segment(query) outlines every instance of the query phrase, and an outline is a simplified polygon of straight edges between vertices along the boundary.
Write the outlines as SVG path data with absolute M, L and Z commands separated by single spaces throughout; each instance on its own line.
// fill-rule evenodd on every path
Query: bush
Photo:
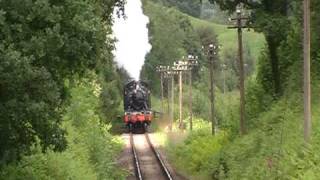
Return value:
M 79 83 L 77 87 L 71 89 L 71 96 L 70 105 L 67 109 L 63 118 L 64 122 L 63 125 L 67 132 L 67 137 L 68 145 L 66 150 L 62 152 L 54 152 L 52 149 L 42 152 L 38 142 L 33 148 L 32 155 L 24 156 L 21 161 L 4 166 L 0 175 L 0 179 L 37 179 L 41 180 L 54 179 L 81 179 L 85 180 L 90 179 L 125 179 L 125 174 L 115 166 L 115 158 L 122 146 L 121 142 L 108 133 L 110 126 L 102 124 L 98 114 L 100 89 L 98 84 L 93 80 L 97 78 L 91 74 L 91 78 Z
M 195 129 L 181 144 L 175 145 L 168 143 L 172 147 L 168 147 L 172 161 L 178 168 L 185 170 L 188 175 L 201 179 L 301 179 L 319 179 L 320 175 L 320 169 L 318 163 L 320 159 L 318 153 L 320 149 L 320 130 L 315 128 L 312 137 L 312 146 L 305 146 L 303 139 L 303 128 L 301 120 L 303 113 L 301 93 L 293 93 L 288 97 L 284 97 L 278 101 L 270 104 L 268 110 L 259 113 L 256 117 L 256 128 L 250 129 L 248 134 L 240 137 L 236 136 L 230 138 L 231 134 L 222 132 L 215 137 L 210 135 L 210 126 L 209 122 L 205 128 Z M 313 117 L 319 117 L 320 113 L 319 108 L 313 108 Z M 313 107 L 319 107 L 319 101 L 313 101 Z M 319 126 L 320 122 L 314 120 L 313 127 Z M 318 91 L 319 87 L 313 87 L 313 91 Z M 319 98 L 319 95 L 314 95 L 314 98 Z M 197 120 L 195 120 L 195 127 L 197 127 Z
M 260 113 L 267 111 L 270 107 L 273 101 L 273 100 L 272 96 L 267 93 L 263 88 L 261 84 L 257 83 L 256 79 L 255 77 L 251 77 L 246 83 L 246 93 L 245 97 L 246 101 L 245 103 L 246 109 L 246 117 L 248 120 L 248 125 L 251 127 L 255 127 L 259 124 L 258 119 Z
M 84 160 L 76 157 L 74 153 L 69 150 L 60 153 L 49 150 L 45 153 L 41 153 L 41 151 L 35 147 L 36 152 L 32 155 L 23 157 L 19 163 L 15 164 L 10 164 L 4 168 L 0 175 L 0 179 L 17 180 L 31 179 L 35 180 L 62 179 L 77 179 L 82 180 L 93 179 L 97 179 L 96 173 L 94 171 L 91 167 L 91 164 Z
M 101 92 L 101 87 L 93 80 L 96 79 L 95 75 L 91 75 L 92 80 L 89 79 L 80 83 L 78 87 L 71 90 L 72 94 L 71 103 L 64 118 L 67 122 L 66 126 L 70 123 L 71 128 L 69 131 L 69 136 L 68 138 L 70 143 L 69 147 L 75 150 L 75 152 L 81 155 L 83 153 L 76 150 L 83 148 L 86 152 L 84 155 L 86 156 L 97 174 L 98 179 L 116 179 L 123 178 L 122 174 L 115 166 L 115 157 L 121 149 L 121 143 L 108 132 L 110 126 L 103 124 L 98 114 L 100 106 L 99 99 Z
M 209 174 L 210 170 L 208 168 L 210 164 L 211 159 L 219 154 L 220 150 L 227 142 L 228 134 L 222 131 L 220 131 L 218 135 L 212 137 L 210 124 L 202 121 L 202 125 L 206 124 L 206 127 L 197 129 L 197 128 L 189 134 L 185 141 L 180 144 L 174 146 L 169 148 L 169 153 L 172 159 L 172 163 L 173 161 L 177 167 L 188 174 L 204 177 Z M 195 126 L 196 128 L 198 123 L 195 121 Z M 198 120 L 199 122 L 202 120 Z

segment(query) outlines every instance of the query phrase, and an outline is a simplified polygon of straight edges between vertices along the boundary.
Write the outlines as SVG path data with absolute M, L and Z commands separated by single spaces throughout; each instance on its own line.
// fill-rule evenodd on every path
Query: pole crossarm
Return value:
M 208 57 L 208 61 L 207 62 L 211 63 L 211 61 L 217 60 L 214 57 L 218 56 L 218 54 L 220 50 L 223 47 L 220 45 L 216 45 L 212 43 L 211 43 L 206 46 L 202 46 L 202 49 L 207 57 Z
M 176 75 L 178 75 L 180 70 L 181 72 L 183 69 L 175 67 L 176 66 L 166 66 L 160 65 L 156 67 L 156 71 L 163 74 L 165 78 L 166 77 L 170 77 Z
M 239 18 L 230 18 L 229 21 L 234 21 L 239 19 L 242 20 L 249 20 L 251 18 L 245 17 L 241 17 Z
M 183 59 L 178 61 L 175 61 L 174 63 L 173 70 L 180 71 L 189 71 L 193 69 L 193 67 L 198 66 L 199 62 L 198 61 L 198 57 L 196 56 L 190 55 L 189 54 L 187 59 L 186 60 L 183 56 Z
M 249 26 L 230 26 L 226 28 L 230 29 L 237 29 L 250 28 Z
M 156 65 L 156 70 L 157 72 L 162 73 L 166 72 L 169 67 L 170 66 L 159 65 L 157 67 Z
M 230 22 L 235 21 L 235 25 L 233 26 L 226 27 L 229 29 L 235 29 L 242 30 L 244 28 L 249 28 L 251 27 L 247 25 L 252 23 L 250 23 L 250 18 L 248 17 L 243 16 L 241 10 L 239 6 L 238 9 L 236 11 L 237 16 L 234 18 L 229 18 L 229 20 Z

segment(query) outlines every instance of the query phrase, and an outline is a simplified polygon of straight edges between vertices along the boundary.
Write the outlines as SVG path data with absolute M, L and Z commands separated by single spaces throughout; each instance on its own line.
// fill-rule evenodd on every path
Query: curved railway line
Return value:
M 173 180 L 172 176 L 170 172 L 166 166 L 160 154 L 151 142 L 150 138 L 148 133 L 138 135 L 134 135 L 130 132 L 130 142 L 132 150 L 131 152 L 132 152 L 134 160 L 135 172 L 136 178 L 139 180 L 149 179 L 168 180 Z M 142 147 L 138 148 L 137 149 L 135 139 L 142 144 L 147 144 L 148 147 L 140 148 Z M 141 143 L 142 141 L 146 141 L 148 143 Z

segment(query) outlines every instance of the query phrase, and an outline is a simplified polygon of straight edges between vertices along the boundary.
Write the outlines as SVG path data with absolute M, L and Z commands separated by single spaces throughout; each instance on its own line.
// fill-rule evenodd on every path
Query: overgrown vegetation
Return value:
M 114 65 L 112 53 L 114 41 L 111 37 L 112 14 L 117 8 L 119 15 L 123 14 L 123 0 L 100 0 L 96 1 L 76 0 L 65 0 L 61 1 L 49 0 L 2 0 L 0 4 L 0 116 L 0 179 L 121 179 L 123 174 L 116 169 L 114 159 L 122 145 L 115 138 L 108 133 L 109 128 L 107 124 L 118 115 L 121 99 L 121 86 L 125 73 Z
M 98 114 L 99 110 L 99 97 L 102 88 L 96 81 L 96 76 L 91 73 L 90 78 L 83 80 L 77 82 L 75 87 L 70 89 L 71 96 L 70 103 L 63 116 L 63 126 L 67 133 L 67 148 L 62 152 L 55 152 L 52 148 L 48 148 L 46 151 L 42 151 L 39 140 L 35 145 L 31 147 L 31 153 L 22 157 L 21 161 L 4 166 L 0 174 L 0 179 L 76 179 L 124 179 L 124 173 L 115 166 L 115 154 L 118 154 L 122 147 L 121 141 L 111 135 L 108 131 L 110 126 L 103 123 Z
M 237 47 L 235 42 L 237 39 L 236 32 L 232 30 L 227 30 L 227 25 L 221 25 L 198 19 L 182 13 L 174 8 L 168 8 L 162 5 L 164 3 L 155 3 L 152 1 L 144 0 L 144 13 L 150 18 L 149 31 L 151 39 L 152 49 L 146 56 L 146 60 L 141 73 L 141 77 L 151 82 L 152 89 L 155 94 L 159 94 L 159 87 L 160 82 L 158 77 L 154 70 L 157 65 L 172 65 L 174 61 L 176 61 L 190 54 L 192 54 L 199 57 L 200 67 L 194 70 L 194 82 L 207 82 L 208 77 L 207 60 L 201 48 L 203 46 L 208 46 L 209 43 L 221 44 L 222 48 L 220 52 L 220 58 L 215 64 L 215 78 L 220 89 L 223 89 L 224 74 L 222 65 L 225 64 L 226 86 L 228 91 L 236 89 L 237 85 L 237 62 L 235 57 L 237 53 Z M 245 53 L 246 65 L 246 72 L 248 76 L 254 72 L 256 66 L 256 62 L 258 58 L 259 50 L 263 47 L 264 39 L 262 35 L 254 32 L 244 32 L 244 42 L 246 49 Z M 207 89 L 199 89 L 205 91 Z
M 160 104 L 158 96 L 160 84 L 158 76 L 154 71 L 157 65 L 172 65 L 174 61 L 191 54 L 199 57 L 200 66 L 193 70 L 193 93 L 194 131 L 185 131 L 186 136 L 178 143 L 168 136 L 166 147 L 172 163 L 188 176 L 194 179 L 320 179 L 319 153 L 320 147 L 320 132 L 318 128 L 313 128 L 311 144 L 305 144 L 302 135 L 303 129 L 301 121 L 303 112 L 302 91 L 302 22 L 302 1 L 270 0 L 253 1 L 241 0 L 210 0 L 204 1 L 205 8 L 200 6 L 201 1 L 143 0 L 143 10 L 150 19 L 149 30 L 152 49 L 147 55 L 141 74 L 143 78 L 150 81 L 155 100 L 154 109 L 159 110 Z M 122 69 L 117 69 L 113 61 L 114 41 L 111 37 L 112 14 L 117 7 L 120 16 L 123 11 L 124 0 L 98 0 L 94 1 L 78 0 L 0 0 L 0 175 L 0 179 L 124 179 L 125 174 L 116 168 L 115 158 L 122 145 L 119 139 L 109 133 L 110 128 L 109 123 L 116 119 L 121 109 L 121 82 L 128 78 L 128 74 Z M 232 14 L 239 3 L 243 3 L 244 7 L 251 12 L 252 27 L 257 32 L 244 32 L 244 57 L 246 65 L 246 124 L 249 133 L 239 137 L 238 73 L 236 43 L 236 31 L 226 29 L 226 12 L 221 12 L 218 7 Z M 209 103 L 208 98 L 208 75 L 207 60 L 201 47 L 210 43 L 221 44 L 222 48 L 214 65 L 215 88 L 216 94 L 215 116 L 218 120 L 219 130 L 215 136 L 211 135 Z M 316 14 L 320 9 L 320 0 L 312 0 L 312 50 L 311 54 L 312 80 L 313 92 L 319 92 L 320 72 L 320 35 L 318 31 L 320 27 L 320 21 Z M 312 117 L 320 117 L 319 94 L 313 93 Z M 183 122 L 188 125 L 189 117 L 186 99 L 184 103 Z M 178 116 L 178 107 L 175 103 L 175 120 Z M 315 120 L 312 127 L 318 127 L 320 123 Z M 188 97 L 188 92 L 184 91 L 184 97 Z M 165 96 L 170 93 L 166 89 Z
M 318 161 L 319 143 L 318 139 L 319 131 L 315 129 L 312 136 L 313 140 L 311 145 L 305 147 L 302 134 L 303 130 L 301 124 L 303 110 L 301 106 L 302 99 L 298 93 L 294 93 L 272 104 L 267 111 L 262 112 L 249 122 L 253 124 L 248 135 L 241 137 L 232 135 L 232 131 L 221 130 L 216 137 L 212 137 L 210 129 L 210 124 L 206 124 L 205 127 L 197 128 L 187 136 L 186 140 L 177 144 L 169 143 L 173 140 L 169 139 L 167 143 L 167 149 L 173 163 L 183 172 L 194 179 L 295 179 L 317 179 L 320 177 L 319 172 L 319 167 L 316 162 Z M 315 107 L 319 107 L 319 102 L 313 101 L 313 117 L 319 117 L 320 111 Z M 234 119 L 231 123 L 234 124 L 238 123 L 238 119 Z M 319 122 L 315 121 L 312 126 L 318 126 Z M 195 121 L 196 124 L 200 122 Z M 315 90 L 319 89 L 318 86 Z
M 168 136 L 166 147 L 172 163 L 187 176 L 193 179 L 319 179 L 318 153 L 320 149 L 319 142 L 319 133 L 317 128 L 313 128 L 312 140 L 310 144 L 306 145 L 303 140 L 303 127 L 302 123 L 303 115 L 302 82 L 302 14 L 302 1 L 218 1 L 211 0 L 232 13 L 239 2 L 243 2 L 245 8 L 250 10 L 253 21 L 252 25 L 256 31 L 264 33 L 265 41 L 257 34 L 252 34 L 244 37 L 245 49 L 249 51 L 254 60 L 252 71 L 246 80 L 246 123 L 249 134 L 239 137 L 239 116 L 238 93 L 236 89 L 237 81 L 237 73 L 227 72 L 227 84 L 233 82 L 235 86 L 228 85 L 228 92 L 222 93 L 224 89 L 218 77 L 216 91 L 216 117 L 219 121 L 220 131 L 215 137 L 210 134 L 210 124 L 206 124 L 209 116 L 208 87 L 207 70 L 200 71 L 194 82 L 194 115 L 202 118 L 206 126 L 199 129 L 195 128 L 193 132 L 186 132 L 187 136 L 183 141 L 177 144 L 174 138 Z M 220 59 L 223 63 L 236 61 L 235 41 L 235 32 L 227 30 L 225 26 L 213 24 L 207 21 L 200 20 L 194 17 L 188 17 L 192 27 L 195 31 L 199 31 L 199 27 L 208 27 L 214 31 L 201 31 L 211 35 L 215 33 L 219 42 L 227 49 L 220 50 Z M 312 72 L 312 88 L 314 93 L 319 91 L 319 35 L 317 31 L 320 25 L 315 13 L 319 10 L 320 1 L 312 1 Z M 312 96 L 312 116 L 316 119 L 319 115 L 319 95 L 315 93 Z M 319 121 L 313 120 L 313 127 L 318 127 Z M 188 123 L 188 113 L 186 112 L 184 121 Z M 251 56 L 245 55 L 247 61 Z M 231 63 L 230 67 L 238 65 Z M 212 36 L 205 36 L 212 39 Z M 235 75 L 233 79 L 231 74 Z

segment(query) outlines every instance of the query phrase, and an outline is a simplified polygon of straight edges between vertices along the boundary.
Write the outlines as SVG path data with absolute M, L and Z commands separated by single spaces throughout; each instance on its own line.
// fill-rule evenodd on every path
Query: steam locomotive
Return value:
M 126 126 L 130 132 L 138 128 L 142 128 L 146 131 L 148 131 L 152 120 L 153 118 L 153 114 L 151 110 L 151 105 L 150 92 L 149 87 L 147 83 L 142 81 L 131 81 L 124 86 L 124 110 L 125 112 L 124 117 L 124 121 Z

